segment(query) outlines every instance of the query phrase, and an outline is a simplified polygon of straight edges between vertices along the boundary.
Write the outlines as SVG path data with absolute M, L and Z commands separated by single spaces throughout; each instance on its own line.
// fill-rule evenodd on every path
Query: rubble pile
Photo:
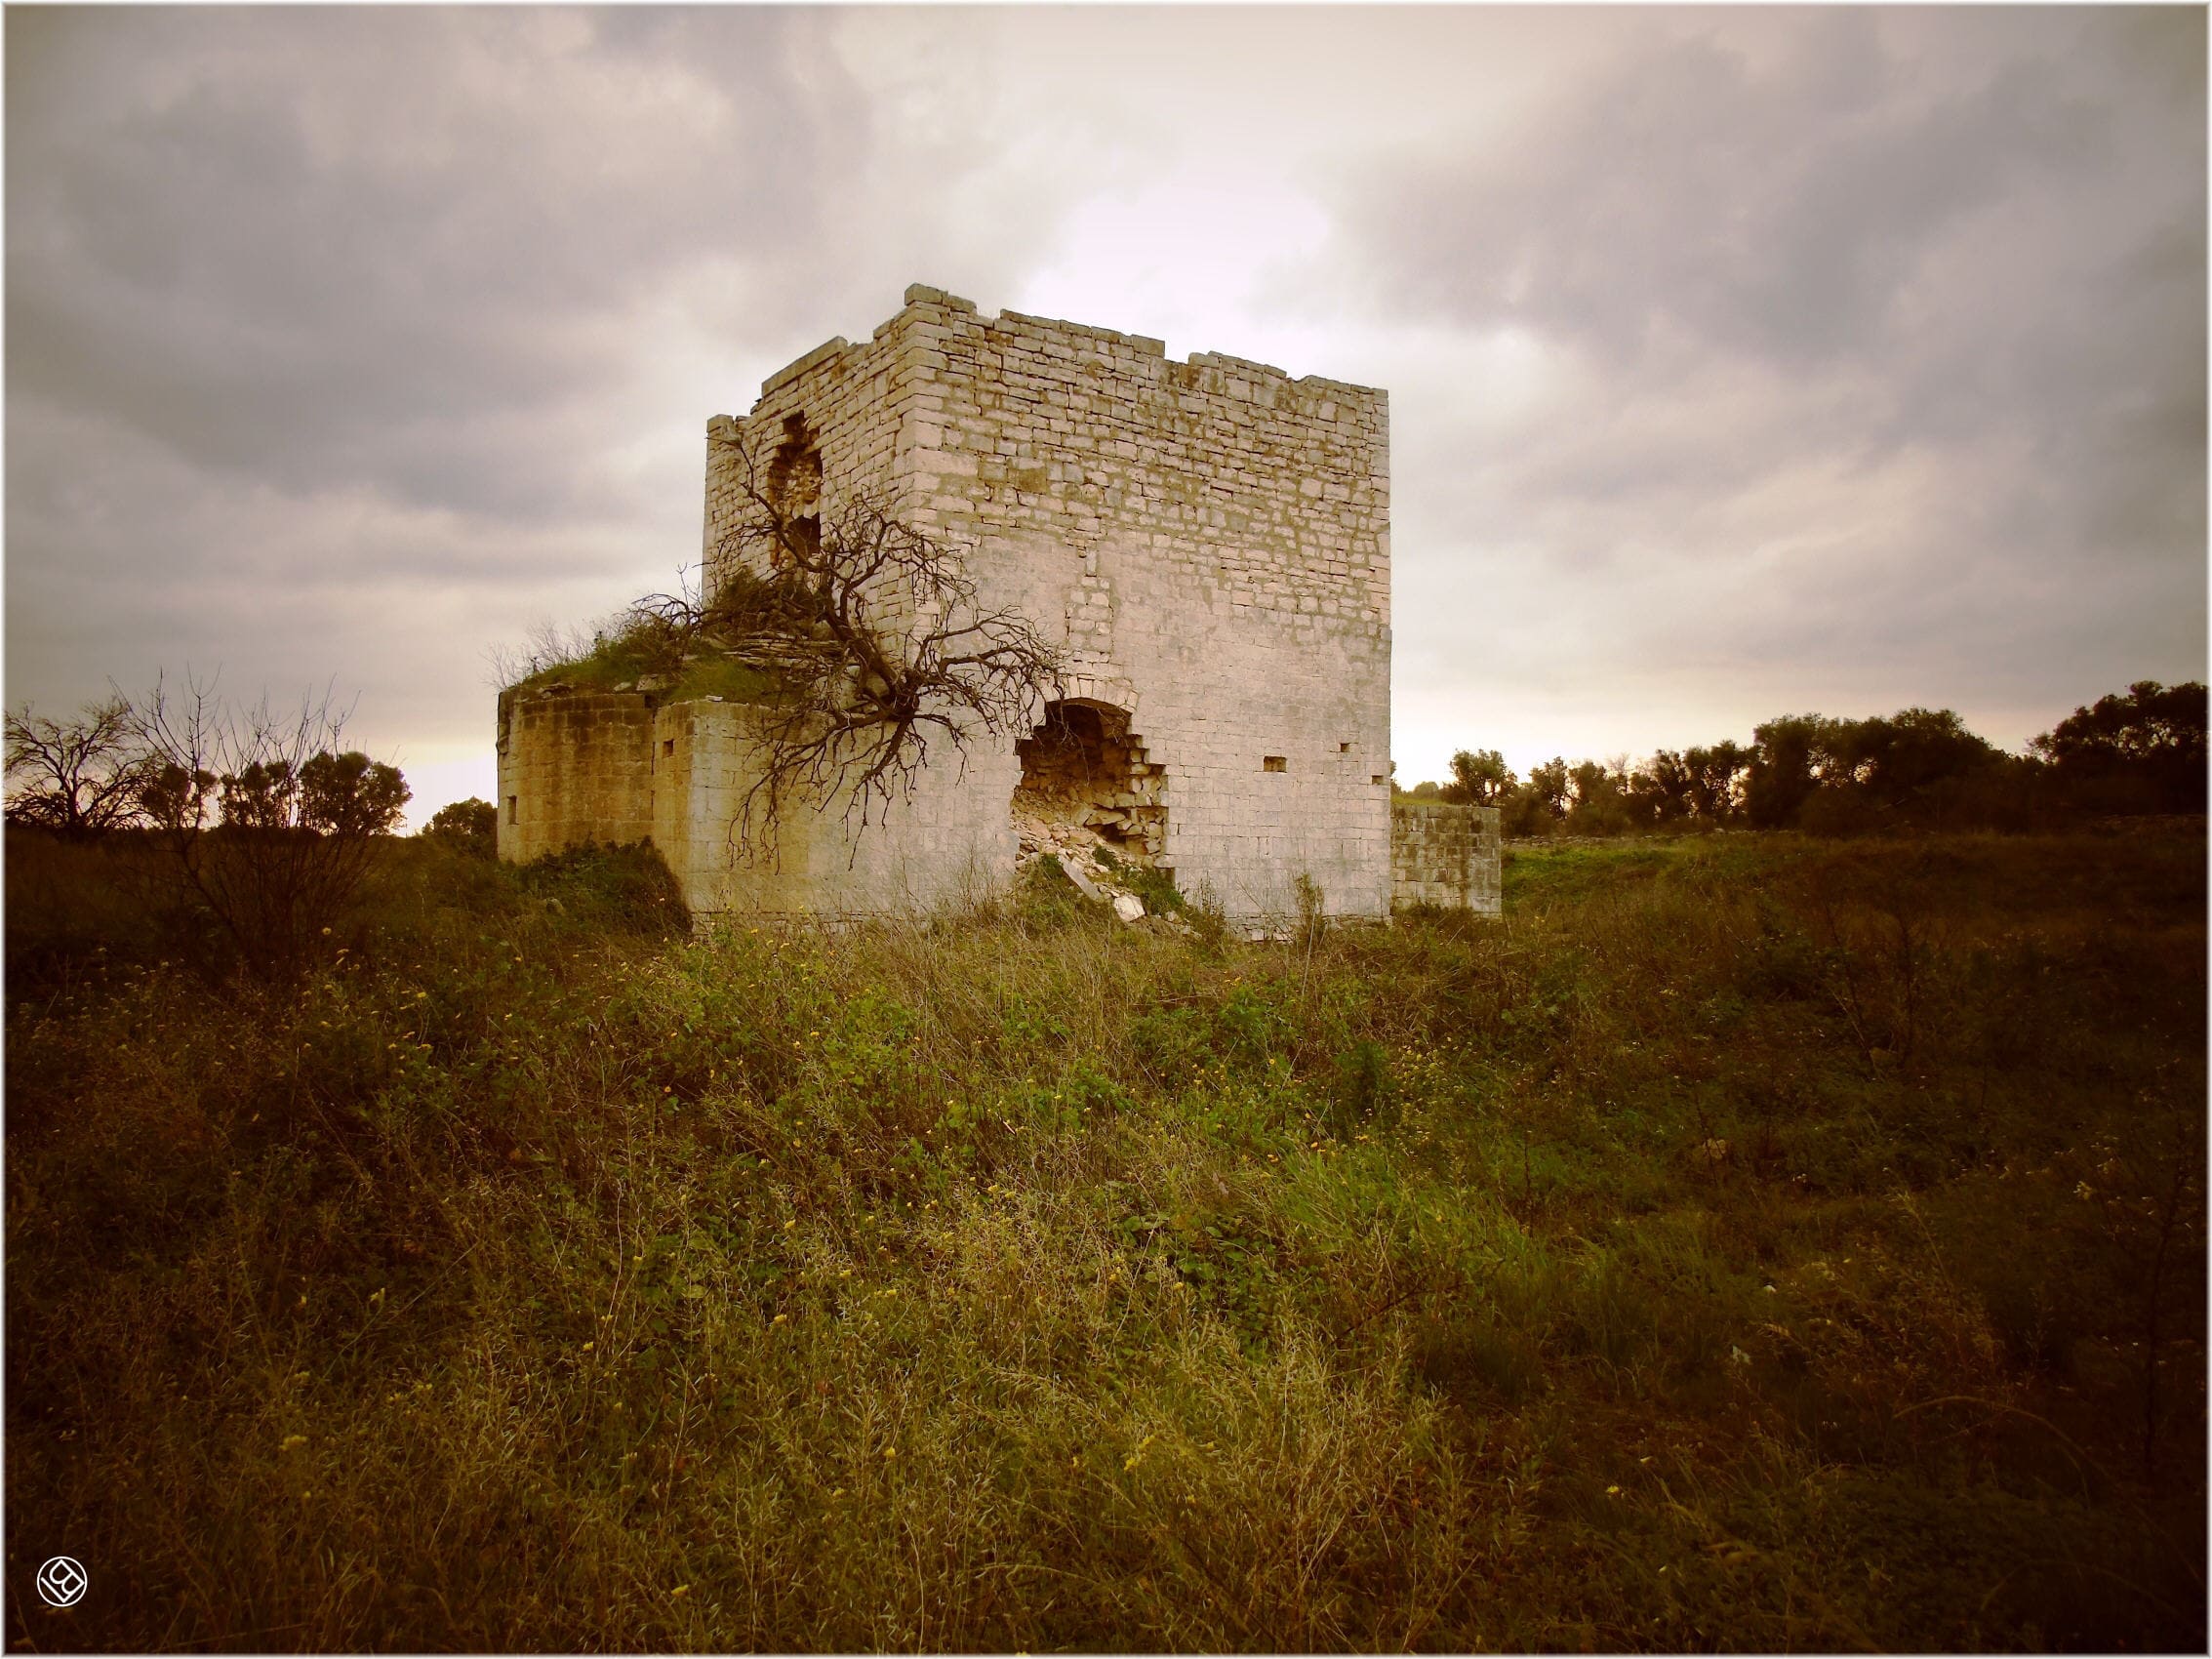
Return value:
M 1011 805 L 1020 845 L 1018 868 L 1025 870 L 1050 853 L 1086 897 L 1111 903 L 1124 921 L 1136 922 L 1146 917 L 1146 907 L 1128 887 L 1131 870 L 1152 868 L 1165 840 L 1164 768 L 1148 762 L 1141 740 L 1129 731 L 1127 714 L 1118 709 L 1070 701 L 1051 703 L 1032 736 L 1016 745 L 1024 772 Z
M 1048 854 L 1056 858 L 1063 871 L 1086 898 L 1111 904 L 1122 921 L 1134 923 L 1147 919 L 1146 908 L 1127 884 L 1134 870 L 1149 866 L 1148 858 L 1140 865 L 1126 844 L 1117 842 L 1110 830 L 1081 821 L 1094 808 L 1061 795 L 1039 793 L 1025 788 L 1014 796 L 1014 819 L 1018 839 L 1017 869 L 1025 871 Z M 1162 914 L 1149 917 L 1150 922 L 1181 933 L 1188 928 L 1179 916 Z

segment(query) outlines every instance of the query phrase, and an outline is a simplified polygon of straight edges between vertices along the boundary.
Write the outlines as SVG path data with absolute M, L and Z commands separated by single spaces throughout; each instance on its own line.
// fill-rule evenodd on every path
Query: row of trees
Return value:
M 252 709 L 235 709 L 207 687 L 194 686 L 180 700 L 161 687 L 140 702 L 117 694 L 66 719 L 43 718 L 29 705 L 4 716 L 8 819 L 80 840 L 114 830 L 285 831 L 356 838 L 392 831 L 411 793 L 398 768 L 341 748 L 344 715 L 324 700 L 303 700 L 298 711 L 274 717 L 265 701 Z
M 41 718 L 30 707 L 6 716 L 7 817 L 12 824 L 40 828 L 79 842 L 117 830 L 300 830 L 318 835 L 356 838 L 392 833 L 412 793 L 398 769 L 356 751 L 319 748 L 295 767 L 287 753 L 267 752 L 240 760 L 236 771 L 217 774 L 148 738 L 145 721 L 128 699 L 117 696 L 89 707 L 73 719 Z M 494 857 L 498 817 L 493 803 L 472 796 L 440 808 L 420 830 L 423 837 L 469 856 Z M 340 727 L 332 721 L 326 737 L 336 743 Z
M 2078 709 L 2020 754 L 2007 753 L 1967 729 L 1955 711 L 1916 708 L 1854 721 L 1811 714 L 1779 717 L 1756 726 L 1750 742 L 1660 751 L 1642 764 L 1551 759 L 1519 778 L 1496 750 L 1463 750 L 1453 756 L 1450 781 L 1418 785 L 1414 797 L 1498 806 L 1507 835 L 1607 834 L 1669 827 L 1785 829 L 1840 833 L 1887 827 L 2025 828 L 2062 816 L 2203 811 L 2206 803 L 2206 688 L 2196 681 L 2170 687 L 2147 680 Z
M 133 863 L 131 872 L 150 910 L 169 921 L 186 915 L 227 941 L 241 965 L 261 978 L 279 978 L 301 964 L 346 911 L 371 868 L 377 842 L 395 829 L 411 793 L 398 768 L 342 746 L 345 712 L 312 697 L 280 715 L 264 701 L 251 708 L 234 708 L 207 687 L 192 683 L 181 697 L 160 686 L 141 700 L 116 695 L 69 719 L 43 718 L 28 706 L 4 717 L 8 819 L 80 841 L 124 830 L 141 830 L 156 856 Z

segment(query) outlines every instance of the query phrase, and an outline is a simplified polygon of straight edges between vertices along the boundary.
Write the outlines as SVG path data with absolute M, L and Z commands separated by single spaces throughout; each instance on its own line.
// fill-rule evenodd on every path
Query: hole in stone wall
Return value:
M 1025 856 L 1051 852 L 1087 858 L 1102 845 L 1125 863 L 1150 867 L 1164 845 L 1163 767 L 1150 763 L 1141 739 L 1130 732 L 1128 712 L 1110 706 L 1076 700 L 1048 703 L 1041 722 L 1016 748 L 1023 771 L 1011 802 Z
M 506 822 L 510 826 L 515 826 L 518 822 L 518 797 L 514 795 L 509 795 L 506 800 L 507 812 Z
M 1340 742 L 1339 749 L 1339 753 L 1348 753 L 1353 746 L 1348 742 Z
M 1268 755 L 1264 757 L 1264 771 L 1271 773 L 1282 773 L 1287 771 L 1287 757 L 1276 755 Z
M 770 459 L 764 491 L 770 503 L 784 519 L 787 536 L 807 558 L 819 554 L 821 540 L 820 518 L 824 472 L 816 436 L 803 415 L 795 413 L 784 417 L 783 440 Z M 788 555 L 779 546 L 774 555 L 780 563 Z
M 675 740 L 671 738 L 663 740 L 662 749 L 662 754 L 665 757 L 672 757 L 675 751 Z

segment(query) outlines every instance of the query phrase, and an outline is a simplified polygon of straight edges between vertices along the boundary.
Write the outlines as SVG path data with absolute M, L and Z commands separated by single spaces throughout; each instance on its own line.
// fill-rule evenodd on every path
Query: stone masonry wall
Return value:
M 586 843 L 618 844 L 648 840 L 661 852 L 695 914 L 734 911 L 837 917 L 906 914 L 981 898 L 1013 869 L 1016 835 L 1008 813 L 982 829 L 965 823 L 962 802 L 971 784 L 1010 799 L 1018 772 L 1011 756 L 976 754 L 963 777 L 958 765 L 927 771 L 910 799 L 895 800 L 882 821 L 863 832 L 834 806 L 825 814 L 808 802 L 787 802 L 772 849 L 763 835 L 742 842 L 734 831 L 743 796 L 757 775 L 751 756 L 752 711 L 741 705 L 705 699 L 663 705 L 639 692 L 537 691 L 503 695 L 500 714 L 498 856 L 522 863 Z
M 523 862 L 587 842 L 623 844 L 651 837 L 654 823 L 653 710 L 651 699 L 639 693 L 509 691 L 500 698 L 498 741 L 499 809 L 497 851 L 502 860 Z
M 1484 914 L 1499 915 L 1502 906 L 1501 814 L 1497 808 L 1399 799 L 1392 802 L 1390 860 L 1393 903 L 1400 907 L 1421 904 L 1471 910 Z
M 734 911 L 771 915 L 835 917 L 910 914 L 981 899 L 1013 871 L 1016 839 L 1009 814 L 1001 810 L 995 823 L 971 824 L 967 810 L 970 789 L 1008 799 L 1016 783 L 1011 755 L 973 753 L 964 777 L 957 763 L 925 769 L 910 798 L 895 798 L 882 820 L 864 830 L 835 804 L 787 800 L 772 844 L 763 834 L 742 839 L 736 827 L 744 794 L 758 775 L 751 751 L 755 713 L 743 705 L 692 700 L 661 708 L 653 732 L 658 784 L 653 837 L 696 914 Z
M 982 318 L 971 303 L 916 286 L 903 310 L 860 346 L 834 340 L 770 379 L 745 422 L 710 422 L 705 533 L 710 585 L 743 507 L 726 437 L 740 433 L 765 454 L 796 414 L 819 438 L 826 512 L 845 491 L 865 487 L 896 498 L 904 514 L 963 550 L 987 603 L 1012 605 L 1066 639 L 1074 660 L 1066 695 L 1122 709 L 1160 775 L 1166 823 L 1160 859 L 1186 893 L 1210 892 L 1236 917 L 1294 914 L 1300 874 L 1318 882 L 1331 914 L 1385 915 L 1391 898 L 1388 772 L 1389 628 L 1388 409 L 1386 393 L 1212 353 L 1171 363 L 1160 341 L 1013 313 Z M 972 749 L 965 785 L 912 803 L 908 877 L 930 892 L 958 885 L 999 858 L 1018 763 Z

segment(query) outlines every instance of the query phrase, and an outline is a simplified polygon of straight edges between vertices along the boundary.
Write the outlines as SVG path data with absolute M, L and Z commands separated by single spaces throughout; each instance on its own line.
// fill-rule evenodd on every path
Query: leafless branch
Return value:
M 5 715 L 5 775 L 14 787 L 7 803 L 8 816 L 17 822 L 43 826 L 78 839 L 136 822 L 147 770 L 129 701 L 118 693 L 84 709 L 75 719 L 59 720 L 38 716 L 30 706 Z
M 775 474 L 742 439 L 729 437 L 748 511 L 721 547 L 709 593 L 655 596 L 639 609 L 662 623 L 677 652 L 708 649 L 770 671 L 778 690 L 753 710 L 758 775 L 741 798 L 732 838 L 752 854 L 772 853 L 786 813 L 801 801 L 820 811 L 840 802 L 843 819 L 865 830 L 910 790 L 940 745 L 961 756 L 978 737 L 1026 732 L 1062 682 L 1065 653 L 1014 608 L 985 606 L 958 551 L 901 516 L 893 502 L 851 491 L 829 512 L 795 510 Z
M 297 967 L 342 914 L 374 861 L 378 839 L 395 824 L 409 792 L 395 768 L 340 750 L 350 707 L 336 707 L 329 692 L 303 697 L 296 710 L 273 711 L 265 697 L 252 708 L 233 708 L 216 695 L 214 684 L 187 677 L 183 693 L 173 693 L 165 679 L 136 706 L 133 719 L 150 768 L 141 798 L 156 838 L 168 850 L 171 893 L 204 911 L 234 946 L 250 973 L 277 978 Z

